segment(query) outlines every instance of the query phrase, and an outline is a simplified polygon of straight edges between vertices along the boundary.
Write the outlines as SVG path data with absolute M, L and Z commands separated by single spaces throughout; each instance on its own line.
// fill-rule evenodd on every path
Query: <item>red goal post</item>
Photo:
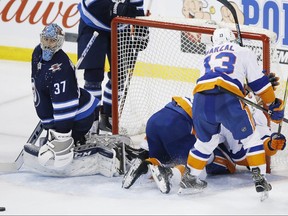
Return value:
M 131 18 L 118 17 L 113 19 L 112 24 L 112 38 L 111 42 L 112 50 L 112 63 L 111 67 L 112 83 L 112 116 L 113 134 L 125 134 L 133 137 L 145 133 L 145 128 L 148 118 L 170 101 L 172 96 L 183 96 L 192 97 L 192 91 L 196 81 L 199 76 L 199 69 L 203 63 L 201 60 L 206 50 L 211 44 L 210 38 L 214 31 L 218 26 L 231 28 L 237 36 L 235 25 L 221 22 L 217 23 L 205 20 L 181 18 L 147 17 L 133 19 Z M 241 33 L 243 40 L 243 45 L 249 47 L 255 51 L 258 57 L 258 61 L 265 71 L 268 73 L 280 70 L 276 55 L 276 49 L 274 45 L 276 38 L 276 34 L 266 29 L 240 25 Z M 144 41 L 140 42 L 134 39 L 134 35 L 140 35 Z M 148 35 L 149 39 L 144 38 Z M 133 26 L 132 29 L 127 26 Z M 270 158 L 267 158 L 269 163 Z

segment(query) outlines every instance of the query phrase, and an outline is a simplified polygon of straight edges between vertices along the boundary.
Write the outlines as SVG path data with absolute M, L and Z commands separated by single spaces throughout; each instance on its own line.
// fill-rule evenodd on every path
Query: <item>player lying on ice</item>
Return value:
M 222 136 L 218 133 L 222 130 L 221 126 L 225 126 L 232 134 L 234 139 L 241 141 L 243 148 L 246 152 L 246 161 L 251 170 L 252 177 L 256 191 L 261 197 L 261 201 L 268 197 L 268 193 L 273 187 L 268 183 L 266 177 L 266 161 L 264 147 L 264 143 L 260 136 L 259 131 L 255 129 L 255 122 L 252 117 L 249 107 L 240 100 L 237 96 L 244 97 L 245 90 L 244 84 L 248 85 L 256 95 L 262 99 L 264 105 L 267 106 L 271 113 L 270 117 L 273 122 L 278 123 L 282 122 L 284 115 L 284 104 L 282 100 L 276 97 L 268 77 L 264 75 L 258 63 L 256 54 L 248 48 L 240 46 L 235 39 L 234 33 L 229 28 L 217 28 L 214 32 L 212 38 L 213 42 L 213 46 L 206 51 L 206 55 L 203 59 L 203 66 L 200 72 L 200 76 L 193 90 L 193 127 L 196 131 L 197 139 L 194 145 L 190 150 L 185 165 L 185 170 L 180 183 L 179 194 L 188 194 L 200 192 L 207 187 L 207 182 L 201 179 L 200 176 L 214 151 L 218 148 Z M 282 140 L 282 149 L 285 142 L 282 135 L 276 136 L 276 143 Z M 273 148 L 275 142 L 272 136 L 269 148 Z M 158 183 L 167 182 L 163 179 L 159 179 Z M 164 187 L 163 192 L 170 191 Z M 228 90 L 235 95 L 227 93 Z M 150 138 L 147 134 L 148 142 Z M 176 140 L 172 138 L 170 142 Z
M 141 179 L 148 179 L 152 175 L 158 187 L 162 193 L 169 193 L 173 185 L 178 187 L 185 170 L 185 166 L 189 152 L 196 142 L 195 131 L 193 131 L 192 104 L 189 98 L 173 97 L 171 101 L 163 108 L 151 116 L 147 123 L 146 130 L 147 141 L 142 143 L 140 151 L 148 150 L 149 154 L 149 158 L 140 157 L 133 160 L 131 168 L 125 173 L 121 187 L 129 189 L 141 175 Z M 201 179 L 205 179 L 207 175 L 235 173 L 236 169 L 236 165 L 241 166 L 249 167 L 246 158 L 247 149 L 244 149 L 242 144 L 239 144 L 239 140 L 235 140 L 230 132 L 222 124 L 220 134 L 220 143 L 211 155 L 204 170 L 201 175 Z M 261 110 L 251 107 L 257 130 L 259 133 L 264 144 L 265 153 L 268 157 L 276 154 L 278 150 L 284 150 L 286 143 L 286 139 L 284 135 L 271 132 L 270 127 L 268 127 L 268 120 Z M 276 78 L 272 75 L 271 80 L 277 86 L 279 83 L 274 82 Z M 252 93 L 249 93 L 249 98 L 253 97 Z
M 46 175 L 59 176 L 73 176 L 99 174 L 109 177 L 116 176 L 123 172 L 124 160 L 122 152 L 123 145 L 130 144 L 130 139 L 126 137 L 113 135 L 96 135 L 88 136 L 90 130 L 94 120 L 99 118 L 94 114 L 99 112 L 99 100 L 83 88 L 78 87 L 75 67 L 67 55 L 62 49 L 65 34 L 59 25 L 52 23 L 44 28 L 40 35 L 40 43 L 36 46 L 32 55 L 32 72 L 31 77 L 35 108 L 38 116 L 44 128 L 47 132 L 47 136 L 40 140 L 39 145 L 26 144 L 24 147 L 24 165 L 36 172 Z

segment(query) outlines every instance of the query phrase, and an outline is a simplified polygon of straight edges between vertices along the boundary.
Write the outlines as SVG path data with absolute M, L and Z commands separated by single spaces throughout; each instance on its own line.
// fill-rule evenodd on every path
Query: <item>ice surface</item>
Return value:
M 18 173 L 8 174 L 0 174 L 0 206 L 6 207 L 6 212 L 0 212 L 0 215 L 126 215 L 227 215 L 288 215 L 288 170 L 285 166 L 280 169 L 274 168 L 267 178 L 271 183 L 273 188 L 267 200 L 260 202 L 260 195 L 256 193 L 250 173 L 245 169 L 240 169 L 234 175 L 211 176 L 207 177 L 208 187 L 203 193 L 196 195 L 181 196 L 177 195 L 177 186 L 173 187 L 170 194 L 161 194 L 152 180 L 138 181 L 128 190 L 121 188 L 122 177 L 107 178 L 99 175 L 67 178 L 45 177 L 29 172 L 24 167 Z M 0 141 L 0 162 L 12 162 L 18 155 L 36 125 L 38 121 L 33 105 L 30 78 L 30 63 L 6 61 L 0 61 L 0 90 L 1 94 L 0 101 Z

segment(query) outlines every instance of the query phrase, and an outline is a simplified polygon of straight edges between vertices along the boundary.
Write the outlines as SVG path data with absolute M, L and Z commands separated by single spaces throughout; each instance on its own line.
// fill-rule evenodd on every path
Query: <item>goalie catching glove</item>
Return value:
M 67 133 L 61 133 L 54 131 L 56 130 L 49 129 L 48 132 L 48 139 L 47 143 L 42 146 L 39 150 L 38 157 L 38 161 L 42 166 L 46 166 L 47 165 L 49 160 L 53 160 L 53 166 L 56 168 L 61 168 L 66 166 L 72 162 L 74 153 L 73 152 L 74 141 L 72 137 L 71 136 L 72 132 L 71 131 Z
M 278 124 L 279 123 L 283 120 L 284 116 L 284 105 L 283 100 L 276 98 L 274 102 L 270 105 L 269 106 L 269 111 L 271 111 L 270 117 L 272 121 Z

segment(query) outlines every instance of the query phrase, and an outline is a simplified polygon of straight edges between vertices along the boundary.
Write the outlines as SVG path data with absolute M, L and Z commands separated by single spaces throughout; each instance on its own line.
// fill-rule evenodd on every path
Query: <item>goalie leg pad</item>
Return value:
M 100 174 L 107 177 L 119 176 L 120 174 L 119 169 L 120 171 L 121 163 L 117 157 L 117 153 L 114 149 L 110 149 L 106 147 L 101 147 L 97 146 L 92 148 L 88 148 L 85 152 L 83 149 L 83 145 L 79 152 L 76 147 L 74 154 L 74 158 L 71 163 L 66 166 L 62 169 L 58 169 L 52 166 L 43 166 L 39 164 L 38 159 L 39 147 L 37 146 L 28 144 L 24 146 L 24 164 L 28 169 L 40 174 L 48 176 L 66 177 L 77 176 L 83 176 Z M 53 163 L 53 160 L 49 160 L 48 163 Z
M 97 160 L 97 168 L 98 172 L 104 176 L 108 177 L 119 176 L 119 172 L 118 171 L 120 167 L 120 162 L 116 157 L 116 152 L 114 149 L 110 149 L 113 155 L 111 158 L 106 156 L 106 155 L 99 152 L 99 154 L 96 154 Z

